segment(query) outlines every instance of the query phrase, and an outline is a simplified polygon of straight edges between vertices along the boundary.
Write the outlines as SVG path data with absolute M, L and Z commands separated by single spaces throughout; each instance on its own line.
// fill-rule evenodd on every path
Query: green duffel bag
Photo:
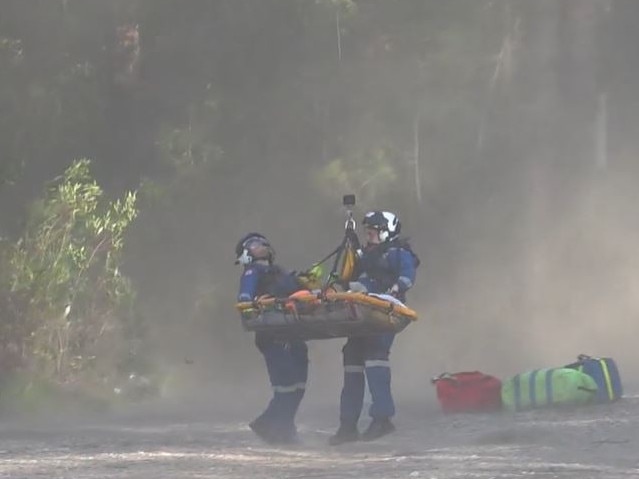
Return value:
M 568 405 L 584 405 L 594 401 L 597 393 L 597 386 L 592 377 L 574 369 L 561 368 L 535 370 L 517 375 L 503 382 L 501 393 L 503 406 L 508 410 L 519 411 L 551 406 Z

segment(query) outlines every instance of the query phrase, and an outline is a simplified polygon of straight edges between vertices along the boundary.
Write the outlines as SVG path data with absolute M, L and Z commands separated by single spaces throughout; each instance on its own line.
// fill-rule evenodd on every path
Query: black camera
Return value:
M 343 196 L 343 205 L 349 207 L 354 206 L 356 202 L 356 199 L 354 194 L 348 194 Z

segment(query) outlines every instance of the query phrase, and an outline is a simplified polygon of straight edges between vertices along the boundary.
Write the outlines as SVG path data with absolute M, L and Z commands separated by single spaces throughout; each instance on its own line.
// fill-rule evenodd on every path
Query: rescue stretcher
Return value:
M 255 332 L 264 332 L 280 339 L 299 339 L 304 340 L 359 336 L 390 332 L 399 333 L 412 322 L 417 320 L 417 314 L 394 297 L 387 295 L 366 294 L 359 292 L 329 292 L 323 293 L 304 290 L 285 298 L 264 297 L 252 302 L 241 302 L 236 304 L 245 330 Z

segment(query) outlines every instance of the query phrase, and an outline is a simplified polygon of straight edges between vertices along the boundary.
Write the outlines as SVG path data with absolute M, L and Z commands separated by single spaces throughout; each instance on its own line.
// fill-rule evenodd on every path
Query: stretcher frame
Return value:
M 252 302 L 241 302 L 235 305 L 241 316 L 243 328 L 247 331 L 266 333 L 280 339 L 296 339 L 305 340 L 363 336 L 385 333 L 400 333 L 411 323 L 418 319 L 416 312 L 396 300 L 389 301 L 374 295 L 356 292 L 327 292 L 323 294 L 310 294 L 296 295 L 286 298 L 264 297 Z

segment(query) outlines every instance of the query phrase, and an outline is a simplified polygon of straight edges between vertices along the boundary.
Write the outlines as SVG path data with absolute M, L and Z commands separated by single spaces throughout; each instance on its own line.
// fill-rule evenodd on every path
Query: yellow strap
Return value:
M 612 385 L 608 368 L 606 363 L 604 359 L 599 360 L 599 361 L 602 367 L 606 384 L 608 395 L 610 400 L 614 400 L 614 395 Z
M 393 304 L 387 301 L 361 293 L 355 293 L 347 292 L 337 293 L 327 292 L 325 298 L 327 302 L 344 301 L 369 306 L 382 309 L 386 314 L 390 313 L 389 308 L 395 313 L 405 316 L 412 321 L 418 320 L 417 312 L 405 306 L 397 304 Z M 261 310 L 259 309 L 271 307 L 276 303 L 276 298 L 266 296 L 257 299 L 256 304 L 252 302 L 240 302 L 236 304 L 236 308 L 241 312 L 251 312 Z M 320 303 L 321 301 L 314 293 L 309 295 L 292 298 L 291 305 L 296 302 L 303 303 Z
M 354 273 L 356 262 L 356 253 L 353 248 L 349 243 L 343 253 L 342 264 L 339 272 L 339 276 L 340 280 L 346 282 L 351 280 Z

